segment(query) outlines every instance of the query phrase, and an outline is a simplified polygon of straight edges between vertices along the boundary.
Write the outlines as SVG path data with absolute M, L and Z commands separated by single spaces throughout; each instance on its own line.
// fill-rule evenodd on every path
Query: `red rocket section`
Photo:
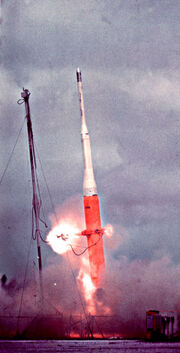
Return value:
M 96 287 L 98 286 L 104 275 L 105 269 L 105 264 L 103 246 L 103 240 L 102 238 L 103 234 L 103 230 L 101 227 L 100 209 L 99 204 L 99 200 L 98 195 L 94 195 L 90 196 L 84 196 L 84 211 L 85 215 L 86 229 L 83 233 L 87 236 L 88 248 L 89 257 L 90 269 L 91 278 Z
M 99 203 L 96 184 L 94 176 L 93 168 L 89 135 L 86 123 L 84 108 L 84 104 L 82 86 L 82 79 L 80 71 L 78 67 L 77 72 L 77 81 L 79 97 L 81 120 L 81 137 L 83 154 L 84 162 L 84 179 L 83 183 L 84 205 L 85 220 L 86 224 L 86 229 L 81 234 L 87 236 L 89 259 L 91 279 L 96 287 L 104 283 L 105 265 L 102 235 L 103 237 L 103 230 L 101 227 L 101 223 Z

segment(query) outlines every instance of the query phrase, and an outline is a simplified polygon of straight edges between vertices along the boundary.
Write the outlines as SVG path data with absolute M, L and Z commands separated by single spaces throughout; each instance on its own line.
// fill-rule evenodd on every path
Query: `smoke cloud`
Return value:
M 32 241 L 32 192 L 27 137 L 24 106 L 17 105 L 23 86 L 31 91 L 30 105 L 37 160 L 37 169 L 45 218 L 49 230 L 41 228 L 44 240 L 51 228 L 50 216 L 56 208 L 58 216 L 73 211 L 83 229 L 82 192 L 83 164 L 81 149 L 79 108 L 75 72 L 78 66 L 82 71 L 86 118 L 91 139 L 94 170 L 99 193 L 103 226 L 110 222 L 114 228 L 113 239 L 105 239 L 106 267 L 107 277 L 106 287 L 95 294 L 98 316 L 109 306 L 109 318 L 93 322 L 89 316 L 85 317 L 83 304 L 88 315 L 86 304 L 81 302 L 74 280 L 78 275 L 81 260 L 69 251 L 69 260 L 53 252 L 49 246 L 42 241 L 44 289 L 44 295 L 48 302 L 45 308 L 48 315 L 58 317 L 63 334 L 69 327 L 80 332 L 80 324 L 75 324 L 70 315 L 82 315 L 86 328 L 88 321 L 102 332 L 108 332 L 110 326 L 114 335 L 141 335 L 145 328 L 145 311 L 149 309 L 166 310 L 179 310 L 178 284 L 180 243 L 179 238 L 179 203 L 180 199 L 179 184 L 180 175 L 179 132 L 179 47 L 179 1 L 122 1 L 116 2 L 108 1 L 51 1 L 14 0 L 1 2 L 0 25 L 0 111 L 0 148 L 1 152 L 0 165 L 0 231 L 1 237 L 0 272 L 8 277 L 0 291 L 2 324 L 5 329 L 4 335 L 17 331 L 17 321 L 23 288 L 24 294 L 21 314 L 39 316 L 38 277 L 36 243 Z M 18 325 L 21 332 L 30 325 L 31 318 Z M 11 312 L 14 316 L 12 329 L 7 317 Z

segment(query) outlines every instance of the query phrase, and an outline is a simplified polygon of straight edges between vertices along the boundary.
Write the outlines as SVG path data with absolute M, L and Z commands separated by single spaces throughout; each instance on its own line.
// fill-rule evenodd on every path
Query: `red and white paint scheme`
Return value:
M 80 71 L 78 67 L 77 72 L 77 81 L 79 97 L 81 120 L 81 137 L 83 154 L 84 162 L 84 178 L 83 185 L 84 205 L 84 209 L 86 228 L 81 234 L 87 237 L 89 259 L 90 269 L 91 278 L 93 283 L 96 287 L 100 286 L 104 280 L 105 274 L 105 263 L 103 245 L 103 235 L 104 229 L 101 228 L 101 220 L 100 213 L 99 200 L 97 192 L 97 188 L 94 176 L 91 152 L 90 139 L 86 123 L 84 107 L 83 93 L 82 88 L 82 79 Z

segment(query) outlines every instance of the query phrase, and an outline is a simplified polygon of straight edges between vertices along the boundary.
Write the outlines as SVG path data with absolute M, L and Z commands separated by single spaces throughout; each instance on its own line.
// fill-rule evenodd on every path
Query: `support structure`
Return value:
M 40 283 L 41 300 L 43 296 L 42 281 L 42 260 L 40 242 L 41 237 L 39 221 L 40 217 L 40 202 L 38 196 L 38 188 L 39 188 L 37 179 L 36 170 L 36 160 L 34 144 L 32 126 L 30 111 L 29 101 L 30 93 L 28 89 L 23 88 L 23 92 L 21 94 L 22 100 L 17 101 L 20 104 L 24 102 L 25 104 L 26 118 L 27 124 L 28 140 L 29 148 L 30 164 L 31 168 L 32 186 L 33 190 L 32 211 L 33 215 L 35 219 L 35 237 L 37 241 L 38 267 L 39 269 Z

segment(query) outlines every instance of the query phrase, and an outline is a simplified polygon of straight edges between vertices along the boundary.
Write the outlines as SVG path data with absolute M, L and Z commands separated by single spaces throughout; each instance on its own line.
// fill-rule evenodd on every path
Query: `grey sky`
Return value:
M 1 30 L 0 111 L 0 144 L 1 156 L 0 167 L 3 172 L 25 115 L 24 106 L 18 106 L 16 102 L 20 97 L 22 87 L 28 88 L 31 93 L 30 100 L 34 137 L 55 207 L 60 207 L 68 198 L 72 197 L 80 202 L 82 193 L 83 164 L 80 137 L 80 120 L 75 71 L 79 65 L 82 72 L 86 115 L 91 141 L 95 176 L 100 197 L 104 224 L 111 223 L 115 229 L 114 240 L 119 238 L 114 249 L 106 249 L 108 259 L 121 262 L 124 257 L 129 265 L 130 278 L 133 261 L 146 261 L 146 267 L 153 261 L 160 261 L 166 256 L 170 258 L 171 265 L 179 272 L 180 257 L 179 218 L 180 188 L 180 144 L 179 140 L 180 118 L 180 99 L 179 42 L 180 24 L 179 20 L 180 6 L 179 0 L 130 0 L 123 1 L 101 0 L 8 0 L 3 2 Z M 0 271 L 11 277 L 23 276 L 23 268 L 31 235 L 31 200 L 32 194 L 26 128 L 25 124 L 9 167 L 0 187 L 0 230 L 1 236 Z M 51 214 L 51 207 L 39 165 L 39 178 L 46 215 Z M 58 258 L 48 247 L 43 246 L 44 251 L 51 257 Z M 169 266 L 169 262 L 162 260 L 163 266 Z M 37 257 L 34 249 L 33 258 Z

